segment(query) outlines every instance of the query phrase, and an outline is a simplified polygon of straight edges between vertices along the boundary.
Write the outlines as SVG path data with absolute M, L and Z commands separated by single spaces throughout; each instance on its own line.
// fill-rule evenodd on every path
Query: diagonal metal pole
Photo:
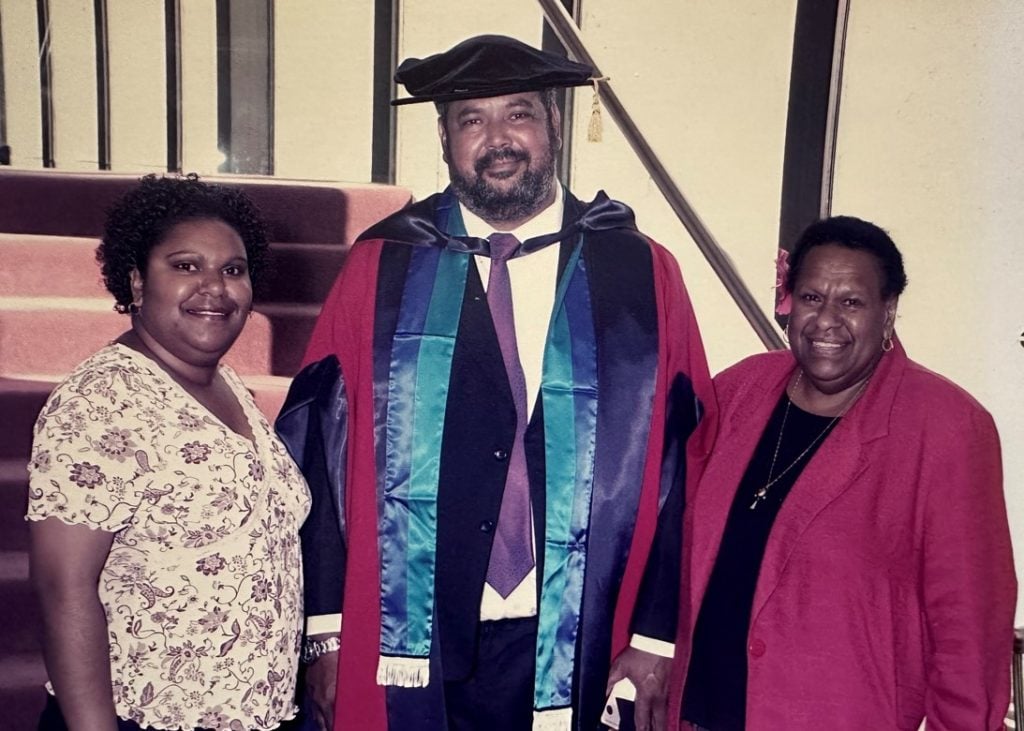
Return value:
M 600 82 L 602 102 L 618 126 L 667 201 L 766 348 L 773 350 L 784 349 L 785 345 L 776 328 L 758 305 L 726 254 L 720 247 L 663 165 L 620 101 L 609 82 Z M 590 65 L 598 78 L 602 75 L 595 61 L 586 48 L 579 34 L 579 29 L 559 0 L 538 0 L 549 23 L 567 51 L 580 62 Z
M 780 251 L 792 252 L 795 241 L 810 223 L 830 215 L 831 210 L 845 44 L 850 0 L 799 0 L 796 4 L 783 165 L 778 239 Z M 776 319 L 781 327 L 786 327 L 789 316 L 776 314 Z M 776 303 L 783 293 L 776 292 Z

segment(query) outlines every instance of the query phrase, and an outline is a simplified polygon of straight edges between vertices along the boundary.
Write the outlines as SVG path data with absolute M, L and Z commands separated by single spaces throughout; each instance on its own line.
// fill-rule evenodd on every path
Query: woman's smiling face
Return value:
M 848 248 L 835 244 L 821 244 L 808 252 L 792 292 L 792 309 L 788 327 L 791 347 L 809 385 L 822 394 L 829 396 L 845 395 L 870 376 L 882 355 L 882 341 L 892 334 L 898 297 L 883 298 L 883 271 L 875 255 L 865 250 Z
M 131 277 L 133 294 L 141 312 L 133 317 L 133 327 L 141 330 L 172 356 L 191 366 L 206 367 L 216 365 L 241 333 L 252 306 L 253 295 L 245 248 L 241 238 L 233 228 L 219 219 L 201 218 L 181 222 L 173 226 L 150 252 L 144 277 L 134 270 Z

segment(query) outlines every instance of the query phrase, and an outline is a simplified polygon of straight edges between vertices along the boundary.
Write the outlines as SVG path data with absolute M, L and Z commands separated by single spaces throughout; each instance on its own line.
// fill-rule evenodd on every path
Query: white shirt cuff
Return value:
M 342 613 L 335 614 L 306 616 L 305 625 L 306 636 L 311 636 L 323 634 L 340 634 L 342 622 Z
M 674 658 L 674 643 L 656 639 L 637 634 L 631 635 L 629 645 L 636 649 L 667 658 Z

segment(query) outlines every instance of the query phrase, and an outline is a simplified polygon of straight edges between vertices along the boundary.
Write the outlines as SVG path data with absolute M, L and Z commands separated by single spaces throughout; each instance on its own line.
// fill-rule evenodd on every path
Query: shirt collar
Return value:
M 493 225 L 486 222 L 460 203 L 459 203 L 467 236 L 486 238 L 496 232 L 513 234 L 521 242 L 539 236 L 556 232 L 562 228 L 564 201 L 564 192 L 561 184 L 556 181 L 555 188 L 555 197 L 552 203 L 522 225 L 511 231 L 497 231 Z

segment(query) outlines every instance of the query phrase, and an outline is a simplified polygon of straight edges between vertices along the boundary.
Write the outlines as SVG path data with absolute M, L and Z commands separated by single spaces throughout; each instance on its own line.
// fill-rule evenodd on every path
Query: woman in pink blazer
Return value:
M 901 256 L 889 236 L 877 226 L 854 218 L 838 217 L 814 223 L 796 244 L 786 285 L 793 298 L 788 331 L 792 350 L 752 356 L 720 374 L 715 381 L 721 412 L 717 446 L 688 503 L 684 552 L 688 558 L 672 699 L 686 725 L 712 731 L 917 729 L 926 717 L 929 729 L 960 731 L 1002 728 L 1008 701 L 1016 585 L 1003 495 L 999 439 L 991 417 L 966 391 L 908 359 L 894 332 L 897 301 L 906 283 Z

